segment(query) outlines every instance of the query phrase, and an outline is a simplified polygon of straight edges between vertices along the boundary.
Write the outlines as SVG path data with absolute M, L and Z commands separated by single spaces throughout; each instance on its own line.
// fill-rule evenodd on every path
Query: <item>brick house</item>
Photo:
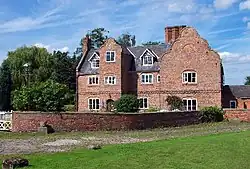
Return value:
M 105 43 L 98 49 L 90 48 L 90 39 L 85 37 L 83 43 L 83 56 L 80 61 L 76 71 L 77 77 L 77 107 L 78 111 L 92 110 L 95 111 L 111 110 L 113 101 L 119 99 L 121 94 L 128 93 L 135 94 L 141 102 L 140 109 L 147 109 L 151 107 L 156 107 L 165 110 L 169 107 L 165 99 L 170 95 L 178 96 L 183 99 L 184 105 L 184 109 L 189 111 L 196 110 L 205 106 L 217 106 L 221 107 L 222 100 L 223 70 L 220 57 L 215 51 L 211 49 L 207 41 L 201 37 L 195 29 L 191 27 L 181 26 L 165 27 L 165 44 L 144 46 L 128 47 L 120 45 L 112 38 L 107 39 Z
M 223 88 L 223 93 L 222 100 L 223 108 L 238 109 L 250 109 L 250 85 L 225 85 Z

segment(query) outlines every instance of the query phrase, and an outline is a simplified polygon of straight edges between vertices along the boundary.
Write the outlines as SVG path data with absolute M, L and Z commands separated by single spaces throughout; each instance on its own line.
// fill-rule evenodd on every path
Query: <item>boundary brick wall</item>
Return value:
M 229 120 L 234 119 L 238 119 L 241 120 L 239 121 L 250 122 L 250 109 L 224 109 L 225 114 L 224 117 L 224 118 Z
M 196 124 L 200 123 L 197 112 L 176 112 L 154 113 L 141 113 L 143 114 L 135 113 L 125 114 L 103 113 L 89 113 L 65 112 L 61 113 L 29 112 L 18 112 L 14 111 L 12 117 L 12 132 L 30 132 L 37 131 L 39 126 L 41 122 L 45 122 L 49 125 L 56 131 L 86 131 L 109 130 L 125 130 L 144 129 L 162 127 L 181 126 L 183 125 Z

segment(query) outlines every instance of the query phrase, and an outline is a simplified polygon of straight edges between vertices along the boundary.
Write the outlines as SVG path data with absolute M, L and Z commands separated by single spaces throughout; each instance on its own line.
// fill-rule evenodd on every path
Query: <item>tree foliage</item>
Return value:
M 128 33 L 124 34 L 122 34 L 122 35 L 118 37 L 117 42 L 122 45 L 128 46 L 129 47 L 137 45 L 136 44 L 136 42 L 135 35 L 131 35 Z
M 4 60 L 0 68 L 0 109 L 3 110 L 10 110 L 11 106 L 11 76 L 11 72 L 8 65 L 7 60 Z
M 127 94 L 125 94 L 121 96 L 119 100 L 115 101 L 114 105 L 116 109 L 116 111 L 121 112 L 137 112 L 139 107 L 139 101 L 136 96 Z
M 250 76 L 247 76 L 245 79 L 245 85 L 250 85 Z
M 97 29 L 93 29 L 90 33 L 86 34 L 90 37 L 91 41 L 91 46 L 94 48 L 98 48 L 102 45 L 103 45 L 105 41 L 108 37 L 107 34 L 110 32 L 104 28 L 95 28 Z M 82 39 L 81 41 L 81 46 L 82 44 Z
M 175 110 L 176 109 L 181 110 L 183 106 L 183 102 L 181 98 L 177 96 L 168 96 L 166 100 L 168 104 L 169 105 L 171 110 Z
M 164 44 L 164 43 L 156 41 L 149 41 L 145 43 L 142 43 L 143 46 L 152 45 L 157 45 Z
M 68 88 L 65 85 L 54 82 L 51 80 L 47 80 L 49 81 L 32 84 L 31 86 L 22 86 L 19 90 L 15 90 L 13 93 L 13 107 L 15 110 L 26 111 L 59 111 L 63 110 L 64 105 L 67 104 L 67 103 L 70 98 L 70 92 Z

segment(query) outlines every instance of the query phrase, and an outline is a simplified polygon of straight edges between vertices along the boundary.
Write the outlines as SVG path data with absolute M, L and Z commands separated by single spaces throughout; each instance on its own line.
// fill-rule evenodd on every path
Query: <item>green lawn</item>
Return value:
M 219 134 L 204 136 L 198 136 L 183 138 L 178 138 L 167 140 L 144 143 L 140 143 L 119 145 L 111 145 L 103 147 L 103 149 L 94 151 L 95 150 L 78 149 L 71 152 L 50 154 L 36 154 L 23 156 L 29 159 L 32 166 L 27 168 L 34 169 L 84 169 L 82 168 L 91 169 L 146 169 L 214 169 L 250 169 L 250 131 L 242 131 L 244 132 L 239 132 Z

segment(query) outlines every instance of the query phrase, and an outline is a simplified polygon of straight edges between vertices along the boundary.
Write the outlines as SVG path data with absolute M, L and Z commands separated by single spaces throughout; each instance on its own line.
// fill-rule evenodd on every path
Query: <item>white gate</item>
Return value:
M 0 112 L 0 131 L 10 131 L 12 127 L 12 111 L 10 112 Z

